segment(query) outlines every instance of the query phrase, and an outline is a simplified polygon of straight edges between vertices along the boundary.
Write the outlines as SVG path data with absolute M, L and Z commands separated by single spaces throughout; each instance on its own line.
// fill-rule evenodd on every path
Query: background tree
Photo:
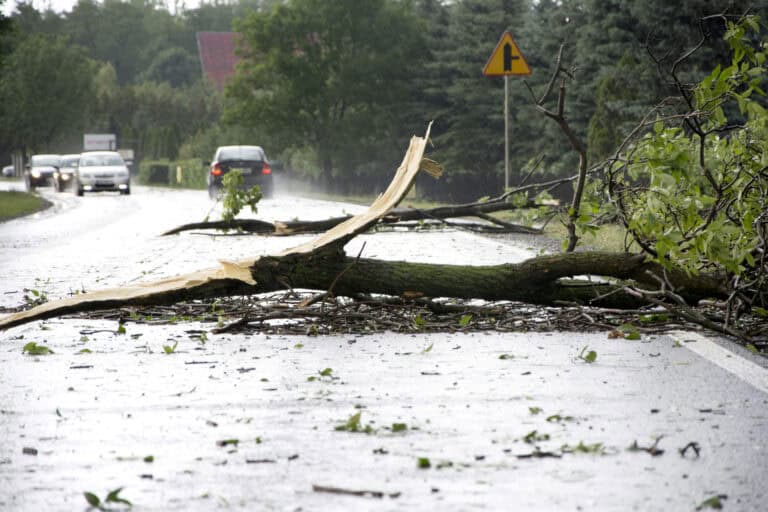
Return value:
M 501 192 L 503 185 L 503 166 L 504 158 L 503 79 L 482 77 L 481 71 L 503 32 L 510 30 L 527 58 L 527 40 L 520 36 L 520 31 L 530 19 L 530 2 L 519 0 L 464 0 L 451 8 L 451 19 L 445 44 L 433 49 L 437 61 L 446 71 L 447 79 L 442 86 L 448 104 L 436 122 L 440 133 L 435 139 L 438 150 L 436 157 L 447 167 L 446 181 L 457 182 L 456 192 L 463 190 L 477 196 Z M 512 116 L 521 108 L 530 108 L 530 101 L 525 98 L 522 83 L 518 82 L 519 87 L 511 87 Z M 513 123 L 510 137 L 512 154 L 522 154 L 521 146 L 528 137 L 524 128 Z M 468 200 L 469 196 L 462 194 L 455 199 Z
M 35 35 L 24 39 L 4 62 L 2 75 L 0 79 L 0 104 L 4 106 L 0 112 L 0 137 L 11 149 L 28 148 L 37 150 L 50 147 L 55 140 L 63 140 L 68 134 L 82 132 L 88 105 L 92 100 L 92 77 L 96 64 L 86 57 L 85 51 L 80 47 L 69 45 L 63 38 Z
M 319 0 L 295 0 L 275 7 L 270 13 L 252 13 L 235 26 L 243 34 L 242 61 L 228 94 L 234 101 L 226 109 L 227 120 L 265 127 L 263 135 L 275 148 L 309 145 L 316 153 L 323 182 L 333 183 L 335 175 L 351 172 L 362 162 L 389 149 L 400 136 L 395 136 L 399 109 L 410 91 L 411 71 L 418 66 L 422 40 L 420 26 L 407 3 L 379 0 L 326 2 Z

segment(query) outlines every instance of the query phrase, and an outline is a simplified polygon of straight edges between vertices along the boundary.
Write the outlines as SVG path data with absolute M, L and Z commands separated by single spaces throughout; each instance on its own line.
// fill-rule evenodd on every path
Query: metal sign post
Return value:
M 502 36 L 483 70 L 483 75 L 493 77 L 504 76 L 504 134 L 505 190 L 509 189 L 510 185 L 509 152 L 509 89 L 508 76 L 531 75 L 531 70 L 525 58 L 509 32 L 505 32 Z
M 509 189 L 510 185 L 509 180 L 509 91 L 508 76 L 504 75 L 504 80 L 504 150 L 505 156 L 504 160 L 505 178 L 505 191 Z

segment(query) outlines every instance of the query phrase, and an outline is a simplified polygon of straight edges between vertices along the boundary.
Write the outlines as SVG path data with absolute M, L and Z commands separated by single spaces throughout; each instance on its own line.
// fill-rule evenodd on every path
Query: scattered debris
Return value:
M 382 498 L 386 496 L 390 498 L 395 499 L 401 496 L 401 492 L 387 493 L 381 491 L 365 490 L 354 490 L 336 487 L 313 485 L 313 491 L 320 493 L 328 493 L 353 496 L 364 497 Z
M 563 456 L 558 453 L 550 451 L 542 451 L 539 447 L 535 447 L 534 451 L 526 454 L 519 454 L 515 456 L 519 459 L 542 458 L 560 458 Z
M 250 334 L 306 335 L 310 330 L 315 334 L 365 334 L 388 331 L 400 333 L 462 332 L 467 330 L 459 326 L 459 320 L 464 315 L 472 313 L 471 331 L 475 332 L 492 331 L 499 332 L 610 331 L 628 323 L 640 323 L 638 318 L 648 313 L 647 309 L 625 310 L 579 306 L 547 307 L 507 301 L 478 303 L 478 301 L 419 298 L 412 301 L 397 297 L 361 295 L 353 297 L 329 297 L 325 301 L 303 308 L 299 306 L 302 301 L 315 295 L 314 292 L 295 291 L 182 302 L 169 306 L 146 306 L 96 311 L 78 314 L 74 318 L 97 319 L 114 319 L 122 317 L 138 324 L 161 325 L 172 324 L 175 318 L 186 317 L 202 323 L 217 325 L 220 318 L 248 318 L 231 328 L 228 332 Z M 698 331 L 700 326 L 679 318 L 671 317 L 667 323 L 638 326 L 643 336 L 681 330 Z M 747 315 L 741 319 L 745 327 L 759 328 Z M 412 320 L 418 314 L 423 320 L 423 326 L 415 327 Z M 187 364 L 215 364 L 216 361 L 202 361 Z
M 685 458 L 690 449 L 694 454 L 694 458 L 700 458 L 700 450 L 701 450 L 700 446 L 697 442 L 693 441 L 687 444 L 682 448 L 679 449 L 680 456 Z
M 640 446 L 636 440 L 631 444 L 627 451 L 633 452 L 644 451 L 655 457 L 658 456 L 663 455 L 664 450 L 659 448 L 658 445 L 661 440 L 664 436 L 660 436 L 655 439 L 653 444 L 647 447 L 643 446 Z

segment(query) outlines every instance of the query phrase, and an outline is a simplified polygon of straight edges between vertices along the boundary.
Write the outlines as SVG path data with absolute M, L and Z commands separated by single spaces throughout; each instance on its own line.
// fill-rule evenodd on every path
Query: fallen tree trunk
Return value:
M 463 217 L 478 217 L 497 224 L 495 228 L 487 231 L 510 233 L 541 234 L 542 230 L 525 226 L 499 222 L 488 218 L 488 214 L 496 212 L 524 208 L 532 208 L 544 206 L 531 201 L 522 206 L 502 201 L 490 203 L 476 203 L 463 205 L 438 207 L 429 209 L 396 209 L 379 219 L 377 225 L 426 220 L 442 220 Z M 245 232 L 264 235 L 281 236 L 321 233 L 349 220 L 352 216 L 349 215 L 314 221 L 277 221 L 273 223 L 254 219 L 235 219 L 231 221 L 209 221 L 184 224 L 162 234 L 164 236 L 176 234 L 187 231 L 201 229 L 226 230 L 239 230 Z
M 657 265 L 646 262 L 644 256 L 620 253 L 580 252 L 541 256 L 520 263 L 489 266 L 443 265 L 349 257 L 331 247 L 307 254 L 261 257 L 249 267 L 235 266 L 216 279 L 198 279 L 202 272 L 154 283 L 151 287 L 141 285 L 103 292 L 95 292 L 41 305 L 36 308 L 0 320 L 0 328 L 9 328 L 30 321 L 86 311 L 127 306 L 166 305 L 189 300 L 264 293 L 292 288 L 330 290 L 333 294 L 353 296 L 362 293 L 402 296 L 450 297 L 516 301 L 542 305 L 579 304 L 618 308 L 635 308 L 649 303 L 624 291 L 625 284 L 602 281 L 560 282 L 561 278 L 585 274 L 598 274 L 651 285 L 655 284 L 652 274 L 661 275 L 663 271 Z M 681 290 L 679 294 L 692 303 L 707 298 L 724 298 L 728 295 L 717 276 L 690 277 L 683 272 L 668 272 L 668 280 Z

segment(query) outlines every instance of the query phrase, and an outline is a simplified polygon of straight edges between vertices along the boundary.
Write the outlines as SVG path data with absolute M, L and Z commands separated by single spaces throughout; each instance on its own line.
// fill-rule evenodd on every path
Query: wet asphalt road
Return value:
M 204 344 L 192 331 L 214 327 L 193 322 L 164 326 L 128 324 L 126 334 L 116 334 L 116 322 L 56 318 L 0 332 L 0 510 L 86 510 L 85 490 L 103 497 L 116 488 L 140 510 L 693 510 L 708 498 L 722 494 L 724 510 L 765 510 L 768 467 L 768 372 L 735 347 L 691 333 L 645 337 L 638 341 L 609 339 L 604 333 L 382 334 L 337 337 L 208 335 Z M 53 209 L 0 225 L 0 306 L 16 306 L 35 290 L 54 298 L 72 292 L 159 278 L 214 265 L 216 260 L 271 253 L 298 243 L 305 238 L 271 238 L 188 234 L 162 238 L 159 233 L 183 223 L 203 219 L 212 206 L 203 192 L 139 188 L 129 197 L 107 194 L 89 196 L 55 195 Z M 526 258 L 526 248 L 461 232 L 441 233 L 386 233 L 357 238 L 347 249 L 356 255 L 365 240 L 364 256 L 415 261 L 489 264 Z M 278 196 L 261 204 L 260 219 L 322 218 L 362 210 L 359 206 Z M 30 357 L 21 351 L 30 340 L 52 348 L 52 355 Z M 359 412 L 361 433 L 335 430 Z M 576 357 L 585 345 L 599 354 L 592 365 Z M 660 454 L 627 449 L 631 446 L 652 447 L 655 441 Z M 376 491 L 359 496 L 320 490 Z M 167 355 L 162 347 L 178 342 L 176 352 Z M 678 451 L 695 442 L 699 456 L 690 447 L 683 457 Z

